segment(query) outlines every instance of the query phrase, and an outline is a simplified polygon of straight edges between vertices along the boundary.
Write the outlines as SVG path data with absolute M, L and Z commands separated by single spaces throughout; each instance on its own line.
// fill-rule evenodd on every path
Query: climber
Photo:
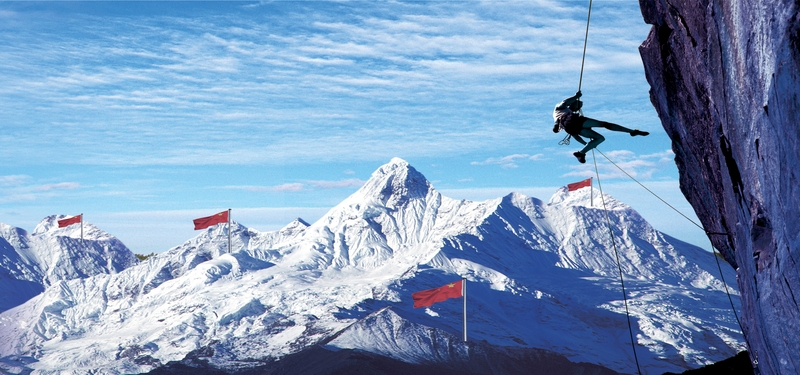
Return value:
M 582 95 L 580 90 L 573 96 L 565 99 L 556 106 L 553 113 L 555 124 L 552 132 L 557 133 L 563 129 L 585 147 L 580 151 L 572 153 L 580 163 L 585 163 L 585 156 L 587 152 L 602 143 L 605 139 L 602 135 L 590 128 L 601 127 L 614 131 L 626 132 L 633 136 L 646 136 L 650 133 L 636 129 L 630 129 L 616 124 L 585 117 L 581 115 L 580 110 L 583 104 L 579 99 Z M 590 142 L 587 143 L 581 136 L 589 138 Z

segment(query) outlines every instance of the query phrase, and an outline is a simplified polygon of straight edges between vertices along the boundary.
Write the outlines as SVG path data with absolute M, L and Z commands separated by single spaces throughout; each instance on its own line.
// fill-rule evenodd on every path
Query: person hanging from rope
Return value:
M 596 147 L 605 140 L 604 136 L 592 129 L 596 127 L 602 127 L 613 131 L 626 132 L 633 136 L 646 136 L 650 133 L 636 129 L 631 129 L 612 123 L 598 120 L 582 116 L 580 111 L 582 107 L 582 103 L 579 99 L 582 95 L 580 89 L 575 95 L 565 99 L 556 106 L 553 113 L 555 123 L 552 132 L 557 133 L 563 129 L 585 147 L 580 151 L 572 153 L 580 163 L 585 163 L 585 156 L 588 151 Z M 588 144 L 582 137 L 590 138 Z

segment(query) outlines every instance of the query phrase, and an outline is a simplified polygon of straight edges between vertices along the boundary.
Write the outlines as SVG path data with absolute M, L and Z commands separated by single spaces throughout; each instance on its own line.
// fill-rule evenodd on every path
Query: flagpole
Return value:
M 463 339 L 466 344 L 467 340 L 467 325 L 466 304 L 466 296 L 467 298 L 466 289 L 466 278 L 462 277 L 462 284 L 463 306 Z
M 81 243 L 85 251 L 84 233 L 83 226 L 83 213 L 80 214 L 81 222 Z
M 590 206 L 593 207 L 593 179 L 594 178 L 590 177 Z
M 231 253 L 231 209 L 228 209 L 228 253 Z

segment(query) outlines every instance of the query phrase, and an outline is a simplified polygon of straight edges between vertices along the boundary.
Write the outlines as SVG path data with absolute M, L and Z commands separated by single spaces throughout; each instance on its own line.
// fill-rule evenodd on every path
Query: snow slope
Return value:
M 141 373 L 202 351 L 213 366 L 230 370 L 251 367 L 324 342 L 327 348 L 359 349 L 414 363 L 444 361 L 458 357 L 458 346 L 449 337 L 460 337 L 462 321 L 462 301 L 446 301 L 425 309 L 413 309 L 410 293 L 467 278 L 469 340 L 484 340 L 492 345 L 546 349 L 564 355 L 572 361 L 598 364 L 622 373 L 636 373 L 619 280 L 619 270 L 602 208 L 589 202 L 589 189 L 556 192 L 548 203 L 514 193 L 482 203 L 445 198 L 416 170 L 397 157 L 378 169 L 364 186 L 312 225 L 297 220 L 278 232 L 260 233 L 235 223 L 232 229 L 233 253 L 227 254 L 227 226 L 213 226 L 186 243 L 120 272 L 60 282 L 24 304 L 0 314 L 0 368 L 34 369 L 36 373 Z M 732 356 L 744 347 L 712 254 L 658 232 L 629 207 L 606 194 L 605 198 L 627 289 L 638 357 L 645 373 L 675 372 Z M 375 320 L 373 313 L 390 306 L 392 313 Z M 436 350 L 443 341 L 453 350 L 446 356 Z M 726 280 L 734 280 L 733 270 L 725 270 Z M 370 324 L 373 320 L 391 324 Z
M 3 291 L 3 297 L 0 301 L 0 312 L 20 304 L 43 291 L 45 287 L 56 284 L 64 280 L 89 277 L 98 274 L 117 273 L 137 262 L 134 254 L 117 239 L 88 222 L 84 223 L 84 242 L 80 236 L 80 225 L 73 225 L 63 228 L 58 228 L 57 221 L 67 216 L 53 216 L 43 219 L 31 234 L 22 229 L 0 223 L 0 287 Z

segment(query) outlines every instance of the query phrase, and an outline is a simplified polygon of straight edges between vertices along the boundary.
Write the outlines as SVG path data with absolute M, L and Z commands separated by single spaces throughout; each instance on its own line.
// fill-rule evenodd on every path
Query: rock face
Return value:
M 762 374 L 800 374 L 800 209 L 800 21 L 798 0 L 639 0 L 644 18 L 653 28 L 640 49 L 651 90 L 651 99 L 673 144 L 681 180 L 681 189 L 696 211 L 715 246 L 736 270 L 743 303 L 742 325 L 753 363 Z

